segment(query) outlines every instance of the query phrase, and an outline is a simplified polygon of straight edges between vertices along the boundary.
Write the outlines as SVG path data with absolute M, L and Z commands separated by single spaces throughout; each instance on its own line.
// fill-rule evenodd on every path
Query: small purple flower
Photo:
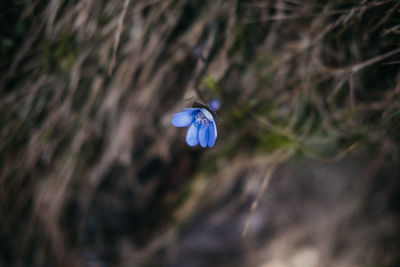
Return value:
M 189 146 L 193 147 L 200 143 L 200 145 L 204 148 L 208 146 L 213 147 L 215 143 L 217 136 L 217 131 L 215 122 L 213 116 L 207 109 L 203 108 L 184 108 L 183 111 L 174 115 L 171 122 L 174 126 L 179 127 L 185 127 L 189 126 L 186 136 L 186 142 Z

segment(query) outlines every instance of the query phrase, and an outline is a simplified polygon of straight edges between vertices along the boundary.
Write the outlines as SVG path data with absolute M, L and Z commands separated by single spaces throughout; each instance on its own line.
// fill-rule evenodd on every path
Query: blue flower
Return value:
M 179 127 L 185 127 L 189 126 L 186 136 L 186 143 L 190 146 L 195 146 L 200 143 L 200 145 L 204 148 L 208 146 L 213 147 L 215 143 L 217 136 L 217 131 L 215 122 L 213 116 L 207 109 L 203 108 L 184 108 L 183 111 L 174 115 L 171 122 L 174 126 Z
M 208 105 L 212 111 L 216 112 L 220 109 L 221 105 L 221 102 L 219 101 L 220 100 L 215 99 L 211 100 L 208 104 Z

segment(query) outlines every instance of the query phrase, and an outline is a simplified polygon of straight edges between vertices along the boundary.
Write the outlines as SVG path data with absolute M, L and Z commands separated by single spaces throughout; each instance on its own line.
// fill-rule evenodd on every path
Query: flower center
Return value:
M 207 119 L 201 111 L 200 111 L 196 114 L 195 119 L 196 123 L 201 124 L 203 126 L 208 126 L 208 122 L 209 123 Z

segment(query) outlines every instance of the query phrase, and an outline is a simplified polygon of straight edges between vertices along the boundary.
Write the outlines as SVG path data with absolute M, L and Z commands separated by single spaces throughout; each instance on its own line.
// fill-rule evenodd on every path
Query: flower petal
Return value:
M 214 119 L 211 113 L 207 110 L 203 108 L 200 109 L 203 114 L 209 121 L 214 122 Z
M 215 123 L 210 123 L 207 129 L 208 129 L 208 137 L 209 135 L 208 141 L 208 145 L 209 147 L 213 147 L 215 143 L 217 135 L 217 131 L 216 128 Z
M 195 110 L 196 111 L 200 110 L 200 108 L 183 108 L 184 111 L 192 112 L 192 114 Z
M 172 120 L 171 122 L 174 126 L 179 127 L 185 127 L 189 126 L 192 122 L 193 121 L 193 117 L 192 112 L 188 111 L 183 111 L 185 112 L 181 112 L 174 115 Z
M 200 144 L 204 149 L 207 146 L 209 138 L 209 132 L 208 127 L 203 127 L 205 126 L 201 127 L 200 126 L 199 133 L 199 138 Z
M 186 137 L 186 143 L 190 146 L 195 146 L 199 143 L 198 134 L 198 129 L 197 124 L 193 123 L 194 124 L 191 124 L 187 132 Z

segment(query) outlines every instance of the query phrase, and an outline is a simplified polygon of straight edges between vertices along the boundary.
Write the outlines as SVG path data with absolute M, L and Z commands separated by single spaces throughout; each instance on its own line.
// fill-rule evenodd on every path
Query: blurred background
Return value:
M 400 101 L 400 2 L 388 0 L 335 1 L 303 0 L 122 0 L 115 1 L 89 0 L 3 0 L 0 4 L 0 266 L 144 266 L 234 266 L 278 267 L 357 266 L 400 266 Z M 206 103 L 213 99 L 220 100 L 223 123 L 218 126 L 218 137 L 214 148 L 189 147 L 185 142 L 186 129 L 172 127 L 171 116 L 198 101 Z

